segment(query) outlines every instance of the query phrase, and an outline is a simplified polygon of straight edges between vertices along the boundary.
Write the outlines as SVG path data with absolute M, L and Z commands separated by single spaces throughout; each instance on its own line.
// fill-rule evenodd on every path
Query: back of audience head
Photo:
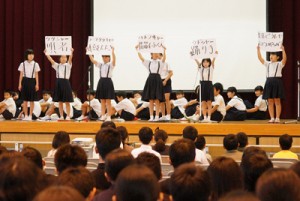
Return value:
M 194 143 L 198 135 L 198 133 L 197 129 L 193 126 L 186 126 L 183 131 L 183 138 L 189 139 L 193 141 Z
M 58 179 L 57 184 L 63 186 L 68 186 L 73 188 L 80 192 L 83 197 L 88 198 L 88 200 L 92 200 L 96 192 L 95 183 L 94 179 L 92 175 L 86 168 L 82 167 L 73 167 L 65 169 L 59 176 Z
M 21 152 L 23 156 L 30 160 L 34 163 L 41 169 L 43 169 L 44 163 L 44 161 L 43 161 L 41 153 L 36 149 L 32 147 L 26 147 L 21 151 L 23 152 Z
M 126 128 L 127 127 L 121 126 L 119 126 L 116 128 L 119 133 L 120 133 L 122 144 L 126 144 L 126 142 L 129 138 L 128 132 Z
M 154 150 L 158 152 L 161 152 L 165 150 L 166 149 L 166 145 L 165 145 L 167 141 L 168 137 L 168 135 L 166 131 L 160 129 L 156 129 L 154 135 L 154 139 L 156 143 L 154 146 Z
M 102 123 L 100 129 L 107 128 L 108 127 L 116 129 L 116 126 L 114 122 L 110 121 L 106 121 Z
M 142 127 L 139 131 L 139 139 L 142 143 L 146 145 L 150 144 L 151 140 L 152 142 L 153 136 L 153 132 L 151 128 L 147 127 Z
M 128 152 L 124 150 L 120 149 L 116 149 L 111 152 L 106 156 L 105 167 L 105 171 L 110 182 L 115 182 L 119 173 L 126 167 L 134 163 L 134 159 L 132 155 Z
M 170 147 L 169 152 L 170 161 L 173 167 L 176 168 L 180 165 L 186 163 L 194 162 L 196 153 L 195 152 L 195 146 L 194 142 L 188 139 L 178 139 L 180 140 L 176 140 Z
M 68 133 L 64 131 L 59 131 L 54 135 L 52 143 L 52 147 L 55 149 L 57 149 L 61 146 L 67 144 L 71 143 L 70 142 L 70 138 Z
M 260 201 L 254 194 L 249 192 L 240 190 L 235 190 L 237 191 L 233 191 L 227 194 L 220 199 L 218 200 L 221 201 Z
M 240 133 L 236 133 L 238 134 L 236 135 L 238 140 L 239 146 L 237 147 L 241 148 L 245 148 L 248 144 L 248 135 L 247 137 L 246 133 L 242 132 L 238 132 Z
M 265 172 L 258 180 L 256 186 L 256 194 L 261 201 L 272 201 L 276 200 L 285 201 L 299 201 L 300 199 L 300 190 L 299 192 L 300 181 L 299 177 L 292 171 L 291 170 L 283 169 L 277 168 L 279 169 L 271 169 Z
M 62 146 L 57 150 L 57 151 L 54 158 L 55 165 L 57 170 L 59 174 L 64 170 L 70 167 L 75 167 L 84 166 L 84 168 L 87 164 L 87 156 L 85 151 L 80 147 L 75 145 L 67 144 Z
M 238 140 L 236 136 L 237 135 L 231 134 L 229 134 L 225 136 L 223 140 L 223 144 L 224 148 L 228 151 L 237 150 L 238 146 Z
M 280 136 L 279 141 L 280 146 L 282 150 L 288 150 L 292 147 L 293 139 L 290 135 L 286 134 L 282 134 L 284 135 Z
M 258 154 L 265 156 L 267 158 L 268 158 L 267 153 L 259 147 L 257 147 L 251 146 L 253 147 L 248 147 L 244 150 L 242 158 L 242 161 L 246 159 L 243 158 L 251 157 L 250 156 Z
M 189 164 L 184 164 L 177 168 L 171 176 L 170 187 L 171 194 L 174 201 L 184 201 L 188 200 L 195 201 L 208 201 L 210 196 L 211 190 L 211 186 L 209 176 L 207 172 L 203 170 L 202 169 L 201 167 L 197 166 L 196 167 L 194 163 L 187 163 Z
M 300 161 L 295 163 L 289 168 L 296 173 L 299 177 L 300 179 Z
M 157 178 L 154 174 L 148 167 L 141 165 L 131 165 L 122 170 L 117 178 L 115 187 L 116 191 L 116 196 L 114 196 L 112 200 L 117 201 L 157 201 L 160 196 L 160 192 Z
M 151 153 L 146 152 L 142 152 L 144 153 L 139 154 L 137 158 L 136 159 L 137 164 L 144 165 L 146 166 L 153 171 L 157 179 L 160 180 L 162 177 L 162 171 L 160 162 L 159 158 L 155 155 Z
M 0 146 L 0 156 L 4 153 L 8 152 L 7 151 L 7 148 L 1 145 Z
M 41 192 L 35 197 L 33 201 L 49 201 L 47 200 L 56 201 L 85 201 L 85 199 L 78 191 L 73 188 L 66 186 L 53 186 L 46 189 Z
M 240 168 L 236 162 L 231 158 L 223 157 L 219 157 L 212 161 L 210 165 L 207 170 L 211 179 L 212 187 L 212 200 L 216 200 L 227 193 L 233 190 L 243 189 L 242 173 Z
M 202 150 L 205 148 L 206 144 L 206 140 L 204 136 L 200 135 L 198 135 L 196 140 L 195 145 L 197 149 Z

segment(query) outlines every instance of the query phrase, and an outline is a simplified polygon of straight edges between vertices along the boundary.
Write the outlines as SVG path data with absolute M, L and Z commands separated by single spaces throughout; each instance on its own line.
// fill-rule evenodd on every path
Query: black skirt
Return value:
M 165 100 L 164 91 L 162 82 L 161 78 L 159 74 L 155 74 L 151 73 L 148 77 L 146 82 L 144 88 L 142 95 L 142 100 L 145 101 L 149 102 L 149 100 L 154 100 L 158 99 L 160 102 L 164 102 Z
M 172 93 L 172 83 L 171 79 L 169 79 L 166 84 L 164 87 L 163 85 L 164 93 Z M 163 78 L 162 83 L 164 80 Z
M 37 93 L 35 88 L 36 84 L 36 80 L 35 78 L 31 78 L 23 77 L 22 81 L 21 98 L 24 101 L 37 101 L 38 99 Z
M 200 82 L 201 88 L 201 101 L 214 101 L 214 91 L 212 83 L 212 81 L 202 81 Z
M 281 78 L 279 77 L 270 77 L 268 78 L 267 79 L 264 88 L 263 95 L 263 99 L 276 98 L 284 99 L 285 97 L 283 83 Z
M 114 86 L 112 81 L 111 78 L 100 78 L 100 79 L 97 86 L 96 94 L 96 98 L 99 99 L 115 99 L 115 95 Z
M 70 83 L 68 79 L 64 79 L 58 78 L 56 80 L 54 93 L 53 97 L 53 101 L 56 102 L 74 102 L 73 96 L 72 93 L 72 89 Z

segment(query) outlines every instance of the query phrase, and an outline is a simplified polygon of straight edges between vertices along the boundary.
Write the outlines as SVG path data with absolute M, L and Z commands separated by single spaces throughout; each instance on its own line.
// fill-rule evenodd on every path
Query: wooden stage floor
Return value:
M 247 120 L 249 121 L 237 122 L 206 123 L 189 123 L 184 121 L 175 123 L 171 122 L 166 123 L 142 121 L 124 122 L 116 122 L 116 126 L 125 126 L 130 134 L 136 135 L 141 127 L 148 126 L 154 130 L 158 127 L 167 131 L 171 135 L 178 135 L 182 134 L 182 130 L 187 126 L 195 126 L 200 134 L 203 134 L 207 136 L 214 136 L 225 135 L 229 133 L 245 132 L 250 136 L 260 136 L 258 137 L 268 136 L 268 137 L 281 135 L 285 133 L 295 136 L 300 137 L 300 124 L 268 124 L 267 121 L 255 121 Z M 87 135 L 95 134 L 100 128 L 101 122 L 32 122 L 10 121 L 0 121 L 0 134 L 18 133 L 27 134 L 49 134 L 54 133 L 60 130 L 64 130 L 70 133 L 76 134 Z

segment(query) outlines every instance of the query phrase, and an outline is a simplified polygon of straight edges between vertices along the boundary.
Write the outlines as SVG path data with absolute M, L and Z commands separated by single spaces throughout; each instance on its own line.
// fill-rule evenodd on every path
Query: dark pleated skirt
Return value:
M 56 102 L 74 102 L 73 96 L 72 93 L 72 89 L 70 83 L 68 79 L 65 79 L 57 78 L 56 81 L 54 93 L 53 97 L 53 101 Z
M 111 78 L 100 78 L 100 79 L 97 86 L 96 94 L 96 98 L 99 99 L 115 99 L 115 95 L 114 86 Z
M 162 82 L 161 78 L 159 74 L 149 74 L 149 75 L 145 84 L 142 96 L 142 100 L 145 101 L 154 100 L 158 99 L 160 102 L 164 102 L 165 100 L 164 91 Z
M 169 79 L 166 84 L 164 87 L 163 85 L 164 93 L 172 93 L 172 83 L 171 79 Z M 162 83 L 164 80 L 163 78 Z
M 214 101 L 214 91 L 212 83 L 212 81 L 202 81 L 200 82 L 201 86 L 201 101 Z
M 277 98 L 284 99 L 285 97 L 283 83 L 281 78 L 279 77 L 269 77 L 271 78 L 267 78 L 264 89 L 263 94 L 263 99 Z
M 36 79 L 34 78 L 29 78 L 23 77 L 22 81 L 21 98 L 24 101 L 37 101 L 38 99 L 37 93 L 35 88 L 36 84 Z

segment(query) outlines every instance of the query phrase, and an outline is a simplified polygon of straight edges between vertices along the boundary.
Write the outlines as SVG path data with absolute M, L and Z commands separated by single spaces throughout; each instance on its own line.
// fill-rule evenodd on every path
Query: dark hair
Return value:
M 94 90 L 89 90 L 91 89 L 87 90 L 86 94 L 87 92 L 87 95 L 89 95 L 95 96 L 96 95 L 96 91 Z
M 229 134 L 225 136 L 223 140 L 223 143 L 224 147 L 227 151 L 236 150 L 238 147 L 238 140 L 236 136 L 237 135 L 231 134 Z
M 19 95 L 19 92 L 14 91 L 10 92 L 12 93 L 12 97 L 17 96 L 15 95 Z
M 139 91 L 133 91 L 132 93 L 133 95 L 137 94 L 141 95 L 143 94 Z
M 156 142 L 156 143 L 153 147 L 154 150 L 158 152 L 162 152 L 166 149 L 166 145 L 165 144 L 168 138 L 168 135 L 166 131 L 165 130 L 157 129 L 154 134 L 154 138 Z
M 240 166 L 242 170 L 244 177 L 244 183 L 246 191 L 255 192 L 255 187 L 257 180 L 263 173 L 269 169 L 273 168 L 273 164 L 272 163 L 265 155 L 261 154 L 252 154 L 254 155 L 249 155 L 245 157 L 242 158 L 241 164 Z
M 176 95 L 184 95 L 184 91 L 182 90 L 178 90 L 177 92 L 176 90 Z
M 286 134 L 285 134 L 281 136 L 280 135 L 279 142 L 280 146 L 282 150 L 288 150 L 292 147 L 293 139 L 290 135 Z
M 244 151 L 242 156 L 242 160 L 243 162 L 244 158 L 249 157 L 253 155 L 260 154 L 266 157 L 267 159 L 268 157 L 265 151 L 263 150 L 259 147 L 255 147 L 251 146 L 253 147 L 247 147 Z
M 0 146 L 0 156 L 4 153 L 8 152 L 7 151 L 7 148 L 1 145 Z
M 100 128 L 102 129 L 105 128 L 109 127 L 112 128 L 116 129 L 116 126 L 114 122 L 110 121 L 106 121 L 102 123 Z
M 114 181 L 116 180 L 119 173 L 126 167 L 132 164 L 133 164 L 134 160 L 133 156 L 128 152 L 124 150 L 120 149 L 115 149 L 117 150 L 114 150 L 107 155 L 105 162 L 105 171 L 108 175 L 112 181 Z
M 24 60 L 28 60 L 28 55 L 30 55 L 34 54 L 34 51 L 31 49 L 27 49 L 26 51 L 25 49 L 24 56 Z
M 52 186 L 48 188 L 39 193 L 34 199 L 33 201 L 43 201 L 47 200 L 56 201 L 85 201 L 85 199 L 78 191 L 73 188 L 66 186 Z
M 299 177 L 292 171 L 291 170 L 283 169 L 277 168 L 279 169 L 271 169 L 267 171 L 258 179 L 256 187 L 256 194 L 261 201 L 272 201 L 276 200 L 285 201 L 299 201 L 300 199 L 300 190 L 299 192 L 300 181 Z
M 70 142 L 70 138 L 68 133 L 64 131 L 58 131 L 54 136 L 53 138 L 52 145 L 53 148 L 56 149 L 63 145 L 71 143 Z
M 205 58 L 203 59 L 202 60 L 201 65 L 203 68 L 203 64 L 205 61 L 209 63 L 209 68 L 211 66 L 212 62 L 210 58 Z
M 10 94 L 11 97 L 13 92 L 10 90 L 4 90 L 4 93 L 6 93 Z
M 231 92 L 235 94 L 236 96 L 237 94 L 237 89 L 234 87 L 229 87 L 227 90 L 227 92 Z
M 180 165 L 186 163 L 194 162 L 196 154 L 195 151 L 195 146 L 194 142 L 188 139 L 180 139 L 178 140 L 177 140 L 170 146 L 169 153 L 170 160 L 174 168 L 176 168 Z
M 246 133 L 242 132 L 238 132 L 236 136 L 239 144 L 239 147 L 243 148 L 247 146 L 248 142 L 248 135 L 247 137 Z
M 275 56 L 279 57 L 278 60 L 279 61 L 283 60 L 282 59 L 282 52 L 272 52 L 268 53 L 271 55 L 275 55 Z
M 121 97 L 126 98 L 127 96 L 126 92 L 124 91 L 118 91 L 116 94 L 117 97 Z
M 183 130 L 183 138 L 189 139 L 193 141 L 193 143 L 196 139 L 198 135 L 198 133 L 197 129 L 193 126 L 186 126 Z
M 177 168 L 174 172 L 171 177 L 170 184 L 170 190 L 174 201 L 187 201 L 185 200 L 194 201 L 208 201 L 210 196 L 211 190 L 211 188 L 209 176 L 207 172 L 205 171 L 200 167 L 190 163 L 191 164 L 184 164 Z
M 220 83 L 216 83 L 212 86 L 217 90 L 215 91 L 221 91 L 219 92 L 220 94 L 223 93 L 223 85 Z
M 220 199 L 219 201 L 260 201 L 254 194 L 246 191 L 241 190 L 238 190 L 230 192 Z
M 87 198 L 95 186 L 95 181 L 90 171 L 83 167 L 72 167 L 66 169 L 59 175 L 57 183 L 59 185 L 72 187 L 73 188 L 80 192 L 83 197 Z
M 263 91 L 264 90 L 262 86 L 260 85 L 258 86 L 256 86 L 254 90 L 255 91 Z
M 197 149 L 202 150 L 205 148 L 206 142 L 205 137 L 201 135 L 198 135 L 196 140 L 195 145 Z
M 87 164 L 87 156 L 85 151 L 80 147 L 75 145 L 67 144 L 62 146 L 61 145 L 57 151 L 54 158 L 54 161 L 57 171 L 60 173 L 64 170 L 70 167 L 86 166 Z
M 116 128 L 119 133 L 120 133 L 122 142 L 124 145 L 126 140 L 127 139 L 129 138 L 128 132 L 126 128 L 127 127 L 121 126 L 119 126 Z
M 77 91 L 73 90 L 72 89 L 72 94 L 73 92 L 76 97 L 77 97 L 78 93 L 77 95 Z
M 51 91 L 47 90 L 43 90 L 42 93 L 42 95 L 49 94 L 47 95 L 51 95 Z
M 131 165 L 122 170 L 119 175 L 116 181 L 115 187 L 116 191 L 117 200 L 122 201 L 138 201 L 136 200 L 145 201 L 157 201 L 159 195 L 159 191 L 158 181 L 154 174 L 148 167 L 141 165 Z
M 42 190 L 40 183 L 43 174 L 41 170 L 32 162 L 25 158 L 21 156 L 18 157 L 6 158 L 0 161 L 0 179 L 1 183 L 0 188 L 0 200 L 13 201 L 18 200 L 27 201 L 31 201 L 40 190 Z
M 107 154 L 114 150 L 115 149 L 119 148 L 121 143 L 121 138 L 120 134 L 116 129 L 109 127 L 105 128 L 104 128 L 99 131 L 98 132 L 95 137 L 96 145 L 97 148 L 100 156 L 101 156 L 104 161 L 105 159 Z
M 142 152 L 144 153 L 139 154 L 136 159 L 137 164 L 144 165 L 148 167 L 148 168 L 152 170 L 158 180 L 160 180 L 162 177 L 162 171 L 161 167 L 160 160 L 157 156 L 151 153 L 147 152 Z
M 210 165 L 207 170 L 210 176 L 212 184 L 212 200 L 216 200 L 227 193 L 233 190 L 242 189 L 243 189 L 242 174 L 241 170 L 237 163 L 231 158 L 223 157 L 219 157 L 212 161 Z
M 32 147 L 26 147 L 21 151 L 23 152 L 21 152 L 23 156 L 31 161 L 37 165 L 37 167 L 38 167 L 43 170 L 43 161 L 41 153 L 36 149 Z
M 300 162 L 297 162 L 293 164 L 290 168 L 291 170 L 295 172 L 298 176 L 300 179 Z
M 153 132 L 151 128 L 147 127 L 142 127 L 139 131 L 139 140 L 144 144 L 149 144 L 151 141 L 153 137 Z

